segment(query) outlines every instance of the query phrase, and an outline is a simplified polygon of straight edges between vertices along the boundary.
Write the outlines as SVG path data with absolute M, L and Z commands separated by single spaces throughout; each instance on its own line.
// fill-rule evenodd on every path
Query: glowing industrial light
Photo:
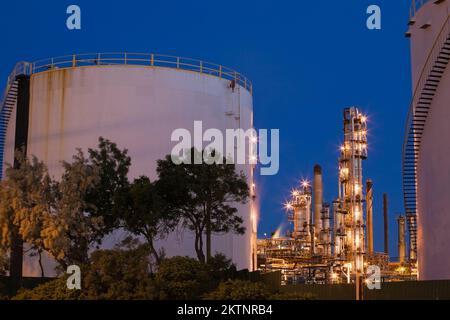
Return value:
M 253 143 L 257 143 L 258 140 L 256 136 L 254 136 L 251 138 L 251 142 Z
M 257 159 L 257 157 L 253 155 L 250 157 L 251 162 L 252 161 L 256 161 Z
M 367 121 L 367 117 L 363 115 L 362 117 L 361 115 L 361 121 L 362 123 L 366 123 Z
M 331 276 L 332 279 L 337 279 L 338 275 L 336 273 L 332 273 Z
M 297 196 L 299 195 L 299 191 L 297 190 L 293 190 L 292 192 L 292 196 L 296 197 Z
M 291 203 L 286 203 L 284 206 L 286 210 L 292 210 L 293 207 Z
M 302 186 L 305 188 L 309 186 L 309 181 L 307 180 L 303 180 L 302 182 Z
M 402 273 L 403 273 L 407 270 L 406 269 L 405 267 L 399 267 L 398 269 L 397 267 L 397 272 Z
M 341 176 L 344 177 L 348 176 L 349 173 L 349 169 L 347 168 L 342 168 L 340 171 Z
M 356 183 L 354 186 L 354 190 L 356 194 L 359 194 L 361 191 L 361 187 L 360 185 Z
M 360 211 L 358 206 L 357 205 L 354 209 L 354 213 L 355 219 L 356 221 L 360 220 L 361 216 Z

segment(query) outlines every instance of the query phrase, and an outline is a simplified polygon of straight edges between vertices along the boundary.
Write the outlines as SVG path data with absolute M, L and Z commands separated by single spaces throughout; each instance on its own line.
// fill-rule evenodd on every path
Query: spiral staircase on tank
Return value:
M 415 258 L 417 255 L 417 167 L 421 142 L 427 119 L 430 112 L 432 103 L 442 78 L 450 60 L 450 14 L 446 20 L 427 58 L 416 86 L 406 123 L 405 134 L 405 138 L 403 146 L 403 161 L 402 165 L 403 181 L 404 204 L 408 221 L 408 228 L 410 233 L 411 245 Z M 432 0 L 424 0 L 422 1 L 415 1 L 416 6 L 412 12 L 411 19 L 409 24 L 413 25 L 415 21 L 413 16 L 419 7 L 418 2 L 422 5 Z M 439 4 L 446 0 L 435 0 L 434 3 Z M 410 37 L 410 32 L 405 35 Z M 425 28 L 429 26 L 423 26 L 420 28 Z

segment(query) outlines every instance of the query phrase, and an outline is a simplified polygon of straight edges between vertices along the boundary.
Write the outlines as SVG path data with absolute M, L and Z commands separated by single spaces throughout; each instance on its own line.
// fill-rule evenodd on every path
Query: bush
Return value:
M 89 265 L 83 266 L 81 275 L 82 283 L 82 290 L 68 290 L 66 284 L 67 276 L 50 281 L 31 290 L 21 289 L 14 299 L 19 300 L 70 300 L 77 299 L 108 300 L 159 299 L 164 300 L 201 299 L 206 293 L 217 289 L 220 283 L 237 276 L 236 267 L 224 255 L 218 254 L 211 258 L 207 264 L 202 263 L 195 259 L 187 257 L 176 257 L 163 259 L 156 274 L 151 274 L 149 268 L 149 251 L 146 245 L 141 245 L 136 240 L 128 239 L 122 245 L 111 250 L 96 250 L 91 255 Z M 231 296 L 237 299 L 241 296 L 248 298 L 252 297 L 261 298 L 262 285 L 241 281 L 236 283 L 240 290 L 231 291 Z M 264 290 L 264 297 L 268 296 Z M 223 290 L 229 292 L 228 288 Z
M 273 293 L 262 283 L 239 280 L 228 280 L 228 281 L 220 283 L 219 287 L 215 290 L 209 293 L 204 296 L 206 300 L 265 300 L 269 298 Z
M 149 251 L 146 245 L 140 245 L 137 241 L 128 239 L 126 243 L 127 249 L 119 247 L 111 250 L 98 250 L 92 253 L 90 265 L 84 270 L 83 285 L 83 298 L 88 299 L 113 300 L 155 299 L 156 295 L 152 278 L 149 269 Z
M 207 288 L 210 277 L 204 264 L 195 259 L 187 257 L 173 257 L 162 261 L 155 276 L 156 285 L 159 290 L 159 298 L 165 300 L 199 299 Z
M 277 293 L 271 296 L 269 300 L 314 300 L 318 298 L 313 294 L 311 293 L 303 293 L 292 292 L 288 293 Z
M 68 277 L 62 277 L 38 286 L 35 288 L 30 290 L 26 289 L 20 289 L 16 296 L 11 299 L 15 300 L 78 300 L 81 296 L 81 292 L 78 290 L 68 290 L 66 282 Z

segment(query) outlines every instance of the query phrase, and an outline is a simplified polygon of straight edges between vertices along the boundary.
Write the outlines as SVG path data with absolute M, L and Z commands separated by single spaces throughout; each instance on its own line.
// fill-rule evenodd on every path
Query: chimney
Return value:
M 322 170 L 320 165 L 315 165 L 314 168 L 313 190 L 314 202 L 314 218 L 315 232 L 315 236 L 318 237 L 322 228 L 321 217 L 322 208 L 323 202 L 323 189 L 322 174 Z

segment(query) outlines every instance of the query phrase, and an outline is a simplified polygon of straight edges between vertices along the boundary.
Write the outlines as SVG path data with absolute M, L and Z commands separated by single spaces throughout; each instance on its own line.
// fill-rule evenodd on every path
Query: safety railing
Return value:
M 412 0 L 412 3 L 410 9 L 410 18 L 414 17 L 417 11 L 427 3 L 431 0 Z
M 158 54 L 136 53 L 95 53 L 91 54 L 77 54 L 59 57 L 40 60 L 32 63 L 31 73 L 37 73 L 59 68 L 68 68 L 88 66 L 100 66 L 123 65 L 159 67 L 177 69 L 201 73 L 214 76 L 232 81 L 251 92 L 252 92 L 252 83 L 246 77 L 232 69 L 217 64 L 194 59 Z
M 416 110 L 420 102 L 421 97 L 427 82 L 438 59 L 442 49 L 450 34 L 450 16 L 449 14 L 435 41 L 425 62 L 418 80 L 415 86 L 413 97 L 408 113 L 407 120 L 405 124 L 405 135 L 403 145 L 402 167 L 403 175 L 404 200 L 406 213 L 415 215 L 417 202 L 416 196 L 417 186 L 417 164 L 423 128 L 417 129 L 417 122 L 422 122 L 424 127 L 428 113 L 425 114 L 425 119 L 422 111 L 420 118 Z

